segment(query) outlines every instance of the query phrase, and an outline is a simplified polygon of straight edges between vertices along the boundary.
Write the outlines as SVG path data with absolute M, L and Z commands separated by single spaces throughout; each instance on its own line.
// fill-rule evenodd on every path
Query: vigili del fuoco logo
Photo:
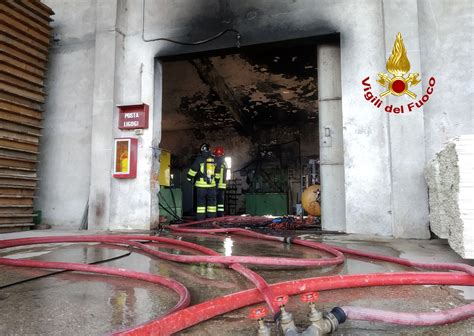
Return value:
M 402 104 L 398 106 L 391 105 L 386 104 L 384 108 L 386 112 L 398 114 L 400 113 L 411 112 L 423 106 L 429 99 L 434 90 L 435 83 L 435 78 L 431 77 L 428 83 L 429 85 L 425 93 L 421 98 L 417 99 L 417 95 L 410 89 L 420 83 L 419 73 L 409 73 L 410 69 L 410 64 L 400 31 L 396 37 L 391 54 L 386 63 L 386 68 L 389 74 L 385 73 L 379 73 L 376 82 L 385 89 L 378 96 L 373 93 L 371 84 L 369 82 L 370 77 L 366 77 L 362 82 L 365 99 L 377 108 L 382 108 L 383 98 L 390 94 L 397 96 L 402 96 L 407 95 L 415 101 L 406 104 Z

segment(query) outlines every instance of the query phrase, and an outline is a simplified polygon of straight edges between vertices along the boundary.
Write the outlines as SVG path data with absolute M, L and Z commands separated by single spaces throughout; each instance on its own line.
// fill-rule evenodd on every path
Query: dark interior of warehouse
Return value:
M 237 53 L 215 55 L 208 54 L 186 59 L 163 61 L 162 140 L 159 147 L 171 154 L 171 186 L 161 191 L 161 206 L 176 211 L 178 216 L 193 214 L 193 184 L 186 182 L 186 174 L 202 143 L 207 142 L 212 146 L 222 146 L 225 150 L 225 155 L 228 166 L 225 206 L 227 215 L 269 215 L 280 216 L 301 214 L 301 194 L 308 186 L 319 183 L 318 107 L 317 103 L 318 93 L 316 79 L 316 51 L 314 47 L 301 46 L 254 48 Z

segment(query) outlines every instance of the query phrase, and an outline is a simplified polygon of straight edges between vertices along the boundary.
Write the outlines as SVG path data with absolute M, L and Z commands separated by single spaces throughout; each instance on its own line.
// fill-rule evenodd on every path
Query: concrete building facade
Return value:
M 201 40 L 229 28 L 239 31 L 242 46 L 303 38 L 339 34 L 337 45 L 322 41 L 313 47 L 318 54 L 318 81 L 320 93 L 320 118 L 320 144 L 324 139 L 324 127 L 329 128 L 334 146 L 324 149 L 327 169 L 322 178 L 322 187 L 338 191 L 323 197 L 323 213 L 330 214 L 324 222 L 326 229 L 346 232 L 410 238 L 429 238 L 428 195 L 423 173 L 426 164 L 451 136 L 473 133 L 472 34 L 474 9 L 471 0 L 448 1 L 444 0 L 394 1 L 379 0 L 343 1 L 308 0 L 288 1 L 259 1 L 201 0 L 197 1 L 103 0 L 43 0 L 56 12 L 54 24 L 55 40 L 51 52 L 47 88 L 48 95 L 41 146 L 40 189 L 36 207 L 42 210 L 44 222 L 77 229 L 87 208 L 89 227 L 97 229 L 147 229 L 158 219 L 157 180 L 159 148 L 161 137 L 161 107 L 162 73 L 159 57 L 235 47 L 235 35 L 227 34 L 209 43 L 193 47 L 179 45 L 162 41 L 145 42 L 143 38 L 150 39 L 164 37 L 182 41 Z M 435 78 L 434 92 L 422 107 L 402 114 L 388 113 L 366 101 L 363 82 L 367 76 L 374 92 L 382 91 L 376 81 L 378 73 L 384 72 L 398 31 L 402 34 L 411 66 L 410 72 L 419 72 L 421 81 L 412 91 L 420 98 L 425 94 L 431 77 Z M 128 136 L 139 138 L 137 179 L 121 180 L 112 178 L 114 138 Z M 116 106 L 141 103 L 150 105 L 150 126 L 141 134 L 118 130 Z M 406 105 L 414 100 L 407 96 L 398 97 L 386 96 L 384 105 Z

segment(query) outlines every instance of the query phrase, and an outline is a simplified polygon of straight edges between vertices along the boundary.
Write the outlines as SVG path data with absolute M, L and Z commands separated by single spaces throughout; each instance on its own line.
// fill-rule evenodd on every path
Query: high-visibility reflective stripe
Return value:
M 207 184 L 206 182 L 201 179 L 195 182 L 195 186 L 197 187 L 204 188 L 214 188 L 216 186 L 215 182 L 210 183 L 212 184 Z
M 217 211 L 217 207 L 215 206 L 208 206 L 207 209 L 208 212 L 215 212 Z
M 226 189 L 226 184 L 223 184 L 219 183 L 218 186 L 219 189 Z
M 197 179 L 196 178 L 196 182 L 195 185 L 198 186 L 216 186 L 215 180 L 213 179 L 211 179 L 211 183 L 207 183 L 207 181 L 203 178 L 202 177 Z
M 189 175 L 193 177 L 197 174 L 197 171 L 195 171 L 191 169 L 189 169 L 188 174 Z
M 206 207 L 197 207 L 197 213 L 206 213 Z

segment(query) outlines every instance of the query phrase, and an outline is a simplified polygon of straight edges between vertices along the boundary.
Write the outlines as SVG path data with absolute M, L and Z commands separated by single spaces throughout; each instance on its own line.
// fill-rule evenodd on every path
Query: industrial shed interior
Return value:
M 474 325 L 474 176 L 473 74 L 474 8 L 472 0 L 447 1 L 441 0 L 282 1 L 178 0 L 2 0 L 0 8 L 0 335 L 306 335 L 473 335 Z
M 229 215 L 296 215 L 301 203 L 302 192 L 310 185 L 319 183 L 319 149 L 316 68 L 316 49 L 307 45 L 279 47 L 266 45 L 238 54 L 230 54 L 163 62 L 163 94 L 162 139 L 159 146 L 172 154 L 171 169 L 173 187 L 183 191 L 183 213 L 193 213 L 192 185 L 186 182 L 186 173 L 202 142 L 209 142 L 213 146 L 223 146 L 229 165 L 229 184 L 225 206 Z

